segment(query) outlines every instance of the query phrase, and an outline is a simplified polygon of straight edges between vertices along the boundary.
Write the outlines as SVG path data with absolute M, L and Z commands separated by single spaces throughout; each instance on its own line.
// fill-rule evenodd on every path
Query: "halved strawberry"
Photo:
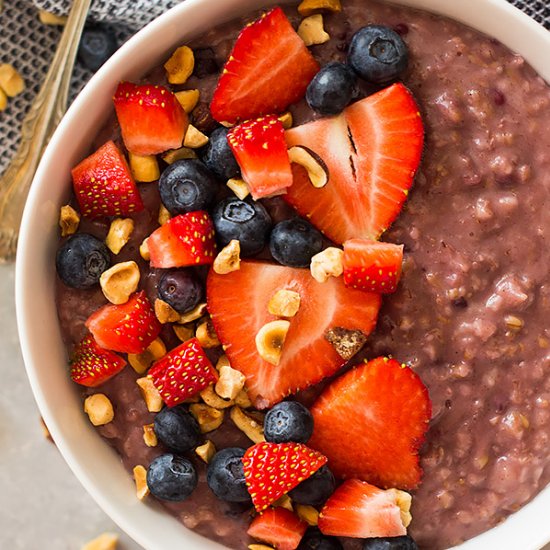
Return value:
M 244 474 L 247 487 L 257 512 L 262 512 L 282 496 L 290 491 L 303 481 L 312 475 L 328 461 L 325 456 L 301 443 L 274 443 L 263 442 L 254 445 L 248 449 L 243 457 Z
M 343 275 L 346 286 L 367 291 L 386 294 L 395 292 L 401 275 L 403 256 L 403 245 L 397 245 L 389 243 L 359 239 L 352 239 L 344 242 L 343 267 Z
M 126 216 L 144 209 L 143 203 L 125 158 L 113 141 L 108 141 L 95 152 L 72 169 L 73 188 L 83 217 L 94 218 L 104 216 Z
M 258 119 L 246 122 L 231 129 L 228 135 L 228 142 L 241 169 L 242 177 L 247 184 L 254 199 L 284 193 L 286 188 L 292 184 L 293 178 L 285 138 L 284 129 L 280 120 L 274 116 L 267 116 Z
M 410 92 L 401 84 L 395 84 L 350 106 L 340 115 L 315 121 L 287 130 L 286 137 L 288 146 L 302 145 L 312 150 L 324 161 L 329 173 L 329 182 L 322 188 L 313 187 L 304 169 L 297 165 L 293 165 L 294 183 L 288 189 L 284 199 L 335 242 L 340 243 L 352 238 L 377 239 L 389 226 L 400 212 L 420 162 L 423 145 L 423 126 L 418 107 Z
M 351 479 L 343 483 L 328 500 L 321 511 L 318 522 L 318 526 L 322 533 L 326 535 L 358 538 L 391 537 L 406 535 L 406 526 L 410 523 L 411 517 L 409 512 L 411 501 L 410 495 L 402 491 L 393 489 L 385 490 L 380 489 L 366 482 L 355 479 Z
M 304 96 L 309 83 L 320 67 L 293 28 L 281 8 L 276 7 L 256 21 L 244 28 L 239 35 L 221 75 L 210 106 L 212 115 L 217 121 L 233 123 L 272 113 L 279 113 Z
M 218 375 L 197 339 L 192 338 L 172 350 L 153 364 L 148 374 L 167 406 L 172 407 L 181 403 L 186 399 L 195 395 L 218 380 Z
M 120 352 L 137 354 L 143 352 L 160 333 L 161 326 L 155 315 L 150 303 L 144 291 L 140 291 L 133 294 L 125 304 L 117 305 L 108 304 L 97 310 L 86 320 L 86 326 L 91 332 L 99 346 L 103 348 Z
M 392 359 L 379 357 L 348 372 L 330 384 L 317 400 L 311 409 L 314 420 L 314 432 L 309 444 L 328 457 L 331 470 L 339 478 L 358 478 L 385 488 L 397 487 L 404 489 L 414 489 L 421 479 L 418 451 L 424 440 L 431 416 L 431 404 L 427 389 L 414 371 Z
M 181 147 L 189 124 L 187 115 L 173 93 L 163 86 L 147 84 L 140 85 L 129 82 L 121 82 L 118 86 L 113 99 L 125 146 L 131 152 L 140 155 L 152 155 Z
M 211 219 L 206 211 L 196 211 L 176 216 L 153 232 L 146 241 L 150 255 L 150 266 L 157 268 L 170 268 L 213 263 L 216 249 L 214 234 L 214 227 Z
M 359 331 L 366 336 L 373 330 L 381 301 L 380 296 L 344 287 L 343 278 L 330 277 L 326 283 L 318 283 L 311 275 L 309 270 L 292 268 L 256 261 L 242 261 L 238 270 L 225 275 L 220 275 L 211 270 L 207 281 L 207 294 L 208 308 L 215 328 L 233 367 L 245 374 L 249 395 L 256 407 L 263 408 L 273 405 L 290 394 L 308 387 L 333 374 L 346 362 L 327 339 L 336 328 L 344 331 Z M 268 304 L 273 295 L 281 289 L 292 290 L 300 294 L 300 307 L 296 316 L 291 319 L 279 363 L 276 367 L 259 356 L 254 338 L 265 324 L 278 318 L 268 313 Z
M 71 373 L 71 379 L 78 384 L 89 387 L 95 387 L 100 385 L 118 373 L 126 366 L 127 362 L 120 356 L 108 350 L 102 349 L 96 342 L 91 334 L 87 334 L 76 346 L 73 352 L 70 363 Z
M 248 535 L 258 540 L 269 544 L 278 550 L 295 550 L 298 546 L 307 528 L 307 524 L 290 511 L 281 507 L 277 507 L 268 509 L 263 513 L 254 518 L 247 532 Z

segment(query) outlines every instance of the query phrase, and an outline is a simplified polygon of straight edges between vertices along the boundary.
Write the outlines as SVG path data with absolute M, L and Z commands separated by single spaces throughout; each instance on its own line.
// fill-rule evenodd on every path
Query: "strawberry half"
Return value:
M 218 380 L 217 372 L 213 367 L 200 344 L 196 338 L 192 338 L 169 352 L 163 357 L 154 363 L 147 376 L 152 379 L 153 383 L 158 390 L 167 406 L 172 407 L 181 403 L 186 399 L 195 395 Z
M 410 523 L 411 517 L 409 511 L 412 497 L 407 493 L 395 489 L 383 490 L 363 481 L 353 479 L 345 482 L 338 488 L 328 500 L 322 510 L 319 517 L 318 526 L 322 533 L 326 535 L 359 538 L 390 537 L 406 535 L 406 526 Z
M 207 280 L 207 301 L 213 324 L 232 366 L 244 374 L 250 398 L 258 408 L 265 408 L 278 402 L 290 394 L 308 387 L 333 374 L 346 363 L 326 337 L 337 328 L 343 331 L 359 331 L 366 337 L 374 329 L 381 300 L 380 296 L 344 287 L 343 278 L 330 277 L 326 283 L 318 283 L 307 270 L 293 268 L 256 261 L 241 261 L 240 269 L 224 275 L 220 275 L 211 270 Z M 254 338 L 265 324 L 278 318 L 268 313 L 268 303 L 275 293 L 283 289 L 292 290 L 300 294 L 300 307 L 295 317 L 291 319 L 279 363 L 276 367 L 260 357 Z
M 343 266 L 344 281 L 346 286 L 366 291 L 387 294 L 395 292 L 401 275 L 403 256 L 403 245 L 397 245 L 383 242 L 358 239 L 352 239 L 344 243 Z
M 140 291 L 133 294 L 125 304 L 117 305 L 107 304 L 93 313 L 86 322 L 86 326 L 91 332 L 99 346 L 107 349 L 125 353 L 140 354 L 158 337 L 161 330 L 161 326 L 155 315 L 150 303 L 144 291 Z
M 290 511 L 281 507 L 267 509 L 264 513 L 254 518 L 247 532 L 248 535 L 258 540 L 269 544 L 279 550 L 295 550 L 298 546 L 307 528 L 307 524 Z
M 314 432 L 309 444 L 328 457 L 331 470 L 339 478 L 357 478 L 385 488 L 395 487 L 412 490 L 418 485 L 421 475 L 418 452 L 424 440 L 431 416 L 431 404 L 427 389 L 413 370 L 400 364 L 396 360 L 380 357 L 351 370 L 330 384 L 317 400 L 311 409 L 314 420 Z
M 246 452 L 243 457 L 244 474 L 247 487 L 257 512 L 262 512 L 282 496 L 290 491 L 303 481 L 312 475 L 327 462 L 326 457 L 303 444 L 295 443 L 271 443 L 263 442 L 252 446 Z
M 242 30 L 226 63 L 214 94 L 210 108 L 212 115 L 217 121 L 233 123 L 272 113 L 279 113 L 304 96 L 308 85 L 320 68 L 302 40 L 294 30 L 282 9 L 278 6 Z
M 231 129 L 228 134 L 228 142 L 241 169 L 243 179 L 247 184 L 254 199 L 284 193 L 286 188 L 292 184 L 293 178 L 285 138 L 283 124 L 274 116 L 268 116 L 244 123 Z
M 288 189 L 285 200 L 337 244 L 352 238 L 376 239 L 390 226 L 401 210 L 419 165 L 423 146 L 423 126 L 418 107 L 410 92 L 401 84 L 395 84 L 348 107 L 338 116 L 321 119 L 286 131 L 286 139 L 289 147 L 299 145 L 309 148 L 323 160 L 329 172 L 329 182 L 322 188 L 313 187 L 305 170 L 297 165 L 293 165 L 294 183 Z
M 153 155 L 181 147 L 189 124 L 187 115 L 173 93 L 163 86 L 147 84 L 139 85 L 128 82 L 121 82 L 118 86 L 113 99 L 117 116 L 125 146 L 130 151 L 138 155 Z
M 104 216 L 126 216 L 144 209 L 143 203 L 125 158 L 113 141 L 108 141 L 94 153 L 78 164 L 72 171 L 73 188 L 83 217 L 94 218 Z
M 71 379 L 78 384 L 89 387 L 95 387 L 104 383 L 118 373 L 126 366 L 127 362 L 120 356 L 108 350 L 102 349 L 96 342 L 91 334 L 87 334 L 76 346 L 73 352 L 70 364 L 71 371 L 70 372 Z
M 150 266 L 157 268 L 170 268 L 213 263 L 216 249 L 214 227 L 211 219 L 206 211 L 196 211 L 176 216 L 160 227 L 149 236 L 147 243 L 150 255 Z

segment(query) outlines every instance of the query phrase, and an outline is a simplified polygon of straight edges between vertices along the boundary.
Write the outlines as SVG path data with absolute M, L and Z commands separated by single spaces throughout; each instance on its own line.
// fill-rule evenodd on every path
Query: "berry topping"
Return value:
M 269 544 L 278 550 L 294 550 L 298 547 L 303 536 L 307 528 L 307 524 L 290 511 L 281 507 L 277 507 L 268 509 L 262 514 L 255 517 L 246 533 L 255 539 Z
M 351 41 L 348 53 L 348 62 L 358 75 L 367 81 L 379 84 L 384 84 L 396 79 L 406 69 L 408 61 L 408 52 L 407 47 L 398 33 L 387 27 L 375 25 L 370 25 L 362 28 L 356 32 Z
M 315 507 L 322 506 L 334 491 L 336 485 L 334 476 L 328 466 L 324 465 L 309 478 L 304 481 L 291 491 L 289 495 L 293 501 L 299 504 L 310 505 Z
M 112 141 L 108 141 L 94 153 L 85 159 L 72 169 L 73 188 L 83 217 L 94 218 L 104 216 L 125 216 L 143 210 L 143 204 L 127 163 L 122 153 Z
M 109 252 L 106 246 L 103 242 L 89 234 L 83 233 L 77 233 L 68 239 L 59 249 L 56 256 L 56 266 L 57 272 L 64 284 L 73 288 L 82 289 L 89 288 L 97 284 L 99 281 L 101 274 L 109 268 L 111 263 Z
M 153 382 L 167 406 L 173 407 L 181 403 L 186 399 L 195 395 L 217 380 L 218 376 L 210 361 L 196 338 L 192 338 L 169 352 L 162 358 L 155 362 L 149 371 L 148 376 Z
M 325 536 L 316 528 L 310 528 L 304 536 L 298 548 L 300 550 L 343 550 L 342 544 L 340 542 L 337 538 Z
M 275 443 L 293 442 L 300 443 L 307 443 L 313 432 L 313 419 L 311 414 L 307 408 L 299 402 L 293 401 L 283 401 L 272 408 L 266 415 L 264 423 L 264 435 L 267 441 Z
M 267 116 L 258 119 L 246 122 L 231 129 L 227 136 L 231 148 L 240 167 L 243 179 L 247 184 L 254 199 L 284 193 L 285 189 L 292 184 L 293 179 L 285 139 L 284 129 L 280 120 L 273 116 Z
M 99 347 L 92 335 L 88 334 L 82 341 L 77 344 L 73 352 L 70 363 L 71 373 L 71 379 L 78 384 L 89 387 L 95 387 L 100 385 L 115 375 L 123 369 L 127 363 L 123 358 L 112 352 Z
M 271 226 L 271 218 L 261 203 L 257 202 L 247 202 L 234 198 L 226 198 L 215 207 L 213 214 L 213 220 L 216 232 L 216 237 L 221 248 L 229 244 L 231 240 L 239 240 L 241 258 L 259 253 L 265 246 Z
M 414 488 L 418 485 L 421 475 L 418 451 L 424 440 L 431 414 L 431 405 L 427 389 L 413 370 L 400 364 L 396 360 L 380 357 L 353 369 L 331 383 L 314 404 L 311 410 L 314 420 L 314 433 L 309 443 L 329 458 L 331 470 L 340 478 L 358 478 L 385 487 Z
M 158 283 L 158 292 L 159 298 L 170 305 L 173 309 L 182 314 L 187 312 L 196 307 L 203 298 L 203 289 L 201 284 L 191 270 L 183 269 L 170 271 L 163 274 Z
M 222 127 L 218 127 L 210 135 L 208 144 L 202 150 L 202 160 L 209 170 L 216 175 L 219 179 L 226 180 L 238 177 L 240 173 L 240 169 L 229 144 L 227 137 L 229 129 Z
M 404 536 L 392 537 L 369 538 L 365 540 L 363 545 L 362 550 L 418 550 L 418 547 L 415 541 L 408 535 L 402 535 Z
M 154 431 L 159 440 L 170 450 L 179 453 L 184 453 L 191 450 L 199 445 L 201 438 L 199 426 L 196 420 L 182 404 L 172 408 L 165 408 L 155 416 L 154 425 Z
M 273 229 L 270 238 L 270 251 L 274 259 L 283 265 L 293 267 L 308 267 L 313 256 L 320 252 L 323 246 L 323 241 L 322 234 L 308 222 L 299 218 L 280 221 Z
M 114 98 L 115 108 L 125 146 L 131 152 L 138 155 L 152 155 L 161 153 L 170 149 L 176 149 L 181 147 L 188 127 L 188 117 L 174 94 L 165 87 L 147 84 L 139 85 L 128 82 L 122 82 L 118 85 Z
M 80 40 L 78 52 L 78 60 L 89 70 L 95 72 L 105 63 L 118 48 L 117 40 L 112 28 L 102 25 L 86 26 L 83 32 Z
M 247 489 L 245 479 L 242 459 L 245 453 L 245 449 L 239 448 L 227 448 L 218 452 L 213 458 L 208 466 L 207 473 L 207 482 L 209 487 L 212 491 L 219 499 L 230 502 L 250 502 L 250 496 Z
M 172 454 L 164 454 L 154 459 L 150 465 L 147 474 L 146 483 L 152 495 L 161 500 L 174 501 L 182 501 L 188 498 L 197 486 L 198 480 L 197 474 L 193 465 L 188 459 Z
M 324 115 L 334 115 L 343 111 L 353 98 L 356 92 L 356 76 L 352 69 L 347 65 L 339 62 L 331 62 L 323 67 L 312 80 L 307 88 L 306 99 L 310 107 L 315 111 Z
M 319 69 L 318 64 L 291 25 L 281 8 L 277 7 L 243 29 L 239 35 L 222 73 L 213 97 L 211 108 L 213 117 L 220 122 L 234 123 L 266 114 L 283 112 L 286 107 L 302 98 L 310 81 Z
M 86 322 L 86 326 L 93 335 L 97 343 L 103 348 L 125 353 L 140 354 L 159 336 L 161 326 L 155 315 L 150 303 L 144 291 L 140 291 L 133 294 L 126 303 L 119 305 L 106 305 L 93 313 Z

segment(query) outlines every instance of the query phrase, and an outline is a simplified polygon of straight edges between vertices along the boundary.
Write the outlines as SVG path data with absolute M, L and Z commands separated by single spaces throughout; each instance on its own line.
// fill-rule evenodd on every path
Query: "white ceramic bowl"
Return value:
M 58 239 L 57 218 L 60 205 L 68 198 L 70 186 L 70 169 L 87 154 L 90 141 L 104 123 L 112 108 L 112 94 L 119 80 L 139 78 L 166 58 L 175 47 L 195 37 L 215 25 L 269 4 L 271 0 L 187 0 L 148 25 L 117 52 L 94 77 L 75 101 L 50 142 L 36 175 L 24 214 L 18 249 L 16 287 L 18 327 L 27 371 L 39 407 L 57 445 L 74 473 L 98 503 L 127 533 L 148 550 L 165 550 L 169 548 L 214 549 L 220 546 L 186 529 L 158 506 L 145 506 L 136 499 L 133 483 L 115 453 L 97 434 L 83 415 L 81 401 L 67 375 L 65 350 L 62 343 L 54 299 L 55 268 L 54 259 Z M 395 0 L 400 3 L 449 16 L 496 38 L 525 57 L 546 80 L 550 82 L 550 34 L 504 0 Z M 461 546 L 461 550 L 537 550 L 550 540 L 550 523 L 547 518 L 550 507 L 550 487 L 531 503 L 509 518 L 506 522 Z

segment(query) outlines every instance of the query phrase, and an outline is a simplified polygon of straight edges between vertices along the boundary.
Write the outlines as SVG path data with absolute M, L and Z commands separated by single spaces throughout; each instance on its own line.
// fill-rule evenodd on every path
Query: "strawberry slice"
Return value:
M 267 509 L 264 513 L 255 517 L 246 533 L 255 539 L 269 544 L 279 550 L 295 550 L 298 546 L 307 528 L 307 524 L 290 511 L 281 507 Z
M 144 209 L 143 203 L 125 158 L 113 141 L 108 141 L 90 156 L 85 159 L 72 169 L 73 188 L 83 217 L 94 218 L 104 216 L 126 216 Z
M 343 483 L 328 500 L 322 510 L 319 517 L 318 526 L 322 533 L 326 535 L 358 538 L 391 537 L 406 535 L 406 528 L 412 519 L 409 511 L 412 497 L 407 493 L 394 489 L 382 490 L 366 482 L 355 479 L 351 479 Z
M 125 146 L 130 151 L 138 155 L 155 155 L 171 149 L 176 149 L 181 147 L 189 124 L 187 115 L 173 93 L 163 86 L 147 84 L 139 85 L 128 82 L 121 82 L 118 86 L 113 99 Z
M 286 188 L 292 184 L 293 178 L 285 138 L 283 124 L 274 116 L 267 116 L 235 126 L 228 134 L 228 142 L 241 169 L 243 179 L 247 184 L 254 199 L 284 193 Z
M 297 443 L 272 443 L 263 442 L 254 445 L 247 450 L 243 457 L 244 474 L 247 487 L 257 512 L 262 512 L 282 496 L 290 491 L 303 481 L 312 475 L 327 462 L 326 457 L 303 444 Z
M 125 304 L 117 305 L 107 304 L 93 313 L 86 322 L 86 326 L 94 337 L 98 345 L 103 348 L 124 353 L 140 354 L 158 337 L 161 330 L 161 326 L 155 315 L 150 303 L 144 291 L 140 291 L 133 294 Z
M 233 123 L 272 113 L 279 113 L 304 96 L 308 85 L 320 67 L 295 31 L 281 8 L 277 7 L 243 29 L 239 35 L 221 75 L 210 106 L 212 115 L 217 121 Z
M 327 456 L 333 473 L 339 478 L 358 478 L 385 488 L 396 487 L 413 490 L 421 479 L 418 451 L 424 440 L 431 416 L 431 404 L 427 389 L 413 370 L 400 364 L 396 360 L 379 357 L 348 372 L 333 382 L 321 395 L 311 409 L 314 420 L 314 432 L 309 444 Z
M 329 172 L 329 181 L 323 188 L 316 188 L 312 186 L 305 170 L 301 166 L 293 165 L 294 183 L 288 189 L 285 200 L 335 242 L 340 243 L 352 238 L 377 239 L 389 226 L 400 212 L 419 165 L 423 146 L 423 126 L 418 107 L 409 91 L 400 83 L 391 86 L 352 105 L 335 117 L 321 119 L 286 131 L 286 139 L 289 147 L 297 145 L 305 146 L 315 152 L 324 162 Z
M 176 216 L 156 230 L 148 237 L 147 244 L 150 255 L 150 266 L 157 268 L 166 268 L 181 267 L 193 265 L 212 264 L 214 260 L 216 248 L 213 222 L 206 211 L 196 211 Z
M 70 375 L 72 380 L 81 385 L 89 387 L 95 387 L 104 383 L 118 373 L 126 366 L 127 362 L 120 356 L 110 351 L 100 348 L 92 335 L 88 333 L 76 346 L 73 352 L 70 364 L 71 371 Z
M 371 292 L 386 294 L 395 292 L 401 275 L 403 256 L 403 245 L 397 245 L 383 242 L 358 239 L 352 239 L 344 243 L 343 268 L 344 281 L 346 286 Z
M 220 275 L 211 270 L 207 280 L 207 295 L 208 307 L 214 326 L 232 366 L 246 376 L 249 395 L 257 408 L 265 408 L 278 402 L 290 394 L 306 388 L 335 373 L 346 361 L 328 340 L 332 332 L 358 331 L 366 337 L 374 328 L 381 300 L 379 295 L 368 293 L 345 287 L 342 278 L 331 277 L 326 283 L 319 283 L 311 276 L 309 270 L 298 269 L 256 261 L 242 261 L 238 270 L 225 275 Z M 268 312 L 268 303 L 275 293 L 283 289 L 292 290 L 300 294 L 300 307 L 296 316 L 291 319 L 279 363 L 276 367 L 259 356 L 254 338 L 263 326 L 277 318 Z

